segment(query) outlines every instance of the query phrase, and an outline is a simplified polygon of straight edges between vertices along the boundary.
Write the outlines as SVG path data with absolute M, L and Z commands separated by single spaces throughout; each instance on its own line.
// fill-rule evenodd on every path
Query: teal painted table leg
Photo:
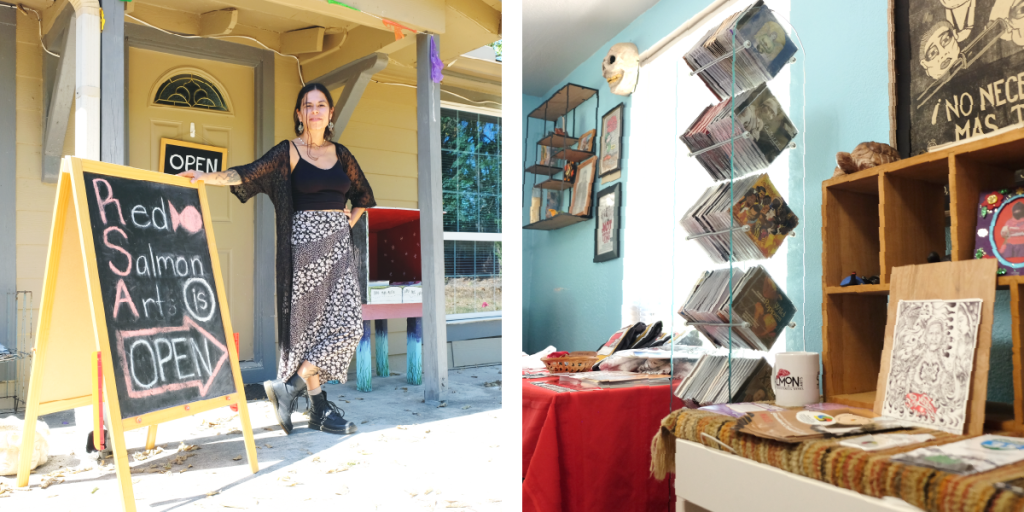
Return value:
M 365 392 L 369 392 L 372 390 L 371 379 L 372 370 L 370 340 L 371 333 L 370 328 L 370 321 L 366 320 L 363 323 L 364 333 L 358 344 L 356 356 L 357 362 L 357 390 Z
M 376 352 L 376 376 L 387 377 L 390 375 L 388 357 L 388 333 L 387 320 L 375 320 Z
M 422 385 L 422 351 L 423 335 L 422 318 L 407 318 L 407 383 L 415 385 Z

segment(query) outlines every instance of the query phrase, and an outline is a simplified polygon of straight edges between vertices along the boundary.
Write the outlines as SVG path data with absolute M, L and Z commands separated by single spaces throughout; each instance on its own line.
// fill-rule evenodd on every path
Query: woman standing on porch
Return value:
M 277 221 L 277 282 L 279 341 L 281 353 L 277 380 L 263 383 L 268 396 L 274 406 L 278 421 L 287 435 L 292 429 L 291 416 L 299 396 L 307 390 L 312 402 L 309 428 L 337 434 L 356 432 L 356 424 L 344 419 L 344 412 L 327 399 L 320 386 L 322 380 L 346 381 L 348 366 L 363 332 L 360 293 L 357 282 L 350 231 L 366 208 L 376 206 L 372 191 L 354 156 L 343 146 L 333 142 L 333 98 L 322 84 L 311 83 L 300 89 L 294 115 L 296 139 L 281 142 L 254 163 L 215 173 L 189 171 L 179 174 L 212 185 L 230 185 L 233 193 L 243 202 L 259 193 L 266 193 L 274 204 Z M 352 201 L 351 216 L 344 211 L 348 199 Z

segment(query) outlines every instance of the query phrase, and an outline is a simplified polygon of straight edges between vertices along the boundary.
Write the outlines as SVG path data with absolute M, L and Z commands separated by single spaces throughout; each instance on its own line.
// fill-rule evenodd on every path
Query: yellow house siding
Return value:
M 38 308 L 40 298 L 56 185 L 41 182 L 42 126 L 42 50 L 39 43 L 37 21 L 19 12 L 17 19 L 17 68 L 16 87 L 17 110 L 16 158 L 18 164 L 16 186 L 16 222 L 17 284 L 18 290 L 32 292 L 34 303 L 33 307 Z

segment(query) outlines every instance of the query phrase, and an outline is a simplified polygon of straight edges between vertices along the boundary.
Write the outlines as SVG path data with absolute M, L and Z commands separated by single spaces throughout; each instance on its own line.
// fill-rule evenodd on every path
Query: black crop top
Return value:
M 293 204 L 294 211 L 311 210 L 341 210 L 346 207 L 347 197 L 351 182 L 340 161 L 329 169 L 322 169 L 317 167 L 300 157 L 291 175 Z

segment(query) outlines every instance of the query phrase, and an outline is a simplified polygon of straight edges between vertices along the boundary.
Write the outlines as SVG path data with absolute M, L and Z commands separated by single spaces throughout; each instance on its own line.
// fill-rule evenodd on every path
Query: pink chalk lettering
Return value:
M 113 244 L 109 240 L 108 236 L 111 231 L 115 231 L 127 240 L 127 235 L 122 229 L 116 226 L 111 226 L 104 230 L 103 236 L 104 244 L 108 247 L 125 255 L 127 259 L 127 269 L 122 271 L 116 268 L 112 262 L 108 262 L 110 269 L 116 274 L 122 276 L 126 276 L 130 274 L 132 267 L 132 257 L 130 253 L 121 247 Z
M 137 309 L 132 300 L 123 279 L 120 278 L 116 286 L 116 293 L 113 316 L 116 319 L 118 315 L 119 308 L 122 303 L 127 303 L 136 319 L 140 317 L 139 316 Z
M 113 198 L 113 193 L 112 188 L 108 181 L 100 178 L 93 179 L 93 184 L 101 219 L 103 224 L 107 224 L 107 219 L 105 213 L 105 206 L 108 204 L 114 204 L 122 225 L 126 225 L 126 224 L 121 211 L 119 200 Z M 100 189 L 101 182 L 106 188 L 106 197 L 102 197 Z

